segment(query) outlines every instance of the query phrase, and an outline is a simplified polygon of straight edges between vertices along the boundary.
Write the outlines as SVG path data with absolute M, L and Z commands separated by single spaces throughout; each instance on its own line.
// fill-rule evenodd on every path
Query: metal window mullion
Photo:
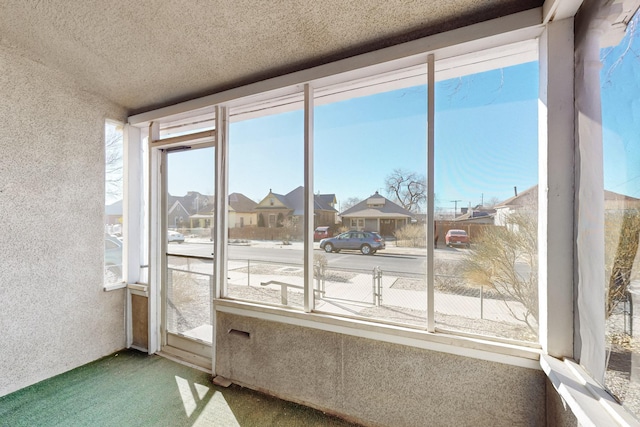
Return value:
M 149 320 L 148 331 L 148 353 L 152 354 L 160 350 L 163 343 L 161 330 L 164 326 L 163 318 L 164 312 L 163 308 L 162 285 L 163 276 L 162 267 L 164 263 L 161 256 L 162 228 L 161 224 L 162 218 L 162 191 L 165 187 L 162 181 L 164 175 L 161 170 L 163 162 L 161 150 L 151 148 L 151 142 L 159 136 L 159 123 L 150 123 L 149 130 L 149 146 L 148 150 L 149 160 L 149 245 L 148 251 L 149 255 L 148 265 L 149 269 L 149 284 L 150 290 L 148 302 L 148 316 Z
M 222 298 L 226 296 L 227 292 L 226 255 L 228 239 L 227 237 L 228 217 L 228 107 L 216 106 L 216 133 L 215 156 L 215 201 L 214 248 L 214 267 L 215 289 L 214 298 Z
M 212 329 L 211 359 L 212 363 L 211 369 L 214 376 L 216 375 L 217 345 L 217 321 L 213 303 L 215 299 L 219 299 L 227 295 L 227 258 L 226 253 L 228 241 L 228 150 L 229 120 L 229 107 L 215 106 L 215 174 L 214 183 L 215 193 L 214 208 L 215 212 L 213 228 L 214 227 L 213 286 L 210 304 L 210 318 Z
M 429 54 L 427 58 L 427 195 L 428 199 L 427 206 L 427 240 L 426 244 L 427 250 L 427 312 L 427 329 L 430 333 L 435 331 L 434 294 L 434 203 L 435 198 L 434 191 L 434 150 L 435 108 L 435 59 L 433 54 Z
M 314 106 L 313 93 L 313 89 L 309 84 L 305 84 L 304 89 L 304 198 L 304 272 L 305 276 L 304 285 L 304 308 L 305 312 L 311 312 L 314 308 L 314 302 L 313 282 L 314 278 L 313 261 L 313 220 L 314 216 L 313 183 L 313 111 Z

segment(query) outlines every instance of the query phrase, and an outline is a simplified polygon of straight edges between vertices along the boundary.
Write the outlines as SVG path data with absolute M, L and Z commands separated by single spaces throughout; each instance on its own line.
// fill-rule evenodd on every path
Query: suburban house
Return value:
M 452 222 L 461 223 L 486 224 L 493 224 L 496 210 L 492 208 L 486 208 L 479 206 L 472 208 L 461 208 L 461 214 L 451 220 Z
M 343 226 L 355 230 L 363 230 L 376 231 L 385 236 L 391 236 L 397 230 L 415 221 L 413 213 L 405 209 L 376 192 L 364 200 L 341 213 L 342 222 Z
M 391 427 L 440 426 L 639 426 L 638 334 L 608 332 L 635 315 L 621 303 L 609 324 L 605 210 L 637 204 L 637 200 L 605 192 L 607 132 L 603 125 L 612 114 L 634 133 L 619 135 L 619 168 L 628 167 L 627 181 L 637 177 L 637 105 L 633 101 L 607 104 L 606 90 L 640 99 L 637 71 L 626 76 L 613 73 L 607 87 L 600 78 L 608 49 L 626 53 L 623 64 L 636 64 L 640 0 L 518 0 L 216 1 L 39 1 L 5 0 L 0 2 L 0 212 L 4 229 L 0 249 L 0 425 L 276 425 L 290 416 L 281 410 L 262 420 L 260 410 L 242 420 L 238 414 L 248 401 L 224 398 L 225 390 L 242 388 L 267 393 L 265 408 L 278 398 L 303 405 L 320 418 L 326 413 L 342 418 L 323 423 Z M 490 181 L 524 138 L 531 143 L 537 183 L 496 208 L 496 225 L 517 209 L 537 209 L 536 263 L 522 266 L 528 279 L 529 311 L 538 314 L 526 341 L 496 334 L 497 328 L 517 329 L 502 299 L 476 288 L 466 294 L 455 294 L 462 281 L 453 277 L 454 292 L 440 292 L 439 263 L 474 249 L 435 251 L 432 246 L 395 257 L 389 243 L 386 254 L 320 253 L 312 240 L 314 226 L 336 215 L 332 195 L 314 195 L 318 174 L 337 174 L 342 183 L 357 175 L 347 165 L 340 171 L 329 163 L 338 157 L 355 160 L 373 186 L 396 159 L 378 154 L 385 147 L 425 165 L 429 201 L 433 202 L 438 174 L 459 172 L 464 160 L 474 160 Z M 122 268 L 117 278 L 105 274 L 105 132 L 112 125 L 122 133 L 122 241 L 116 242 Z M 232 247 L 227 231 L 234 224 L 276 227 L 294 218 L 303 239 L 295 245 L 273 245 L 260 251 L 279 257 L 277 265 L 236 258 L 245 248 Z M 169 158 L 210 149 L 207 179 L 215 196 L 166 197 Z M 228 188 L 257 182 L 247 161 L 261 165 L 260 178 L 290 166 L 301 172 L 304 185 L 283 196 L 270 191 L 255 207 L 255 218 L 247 208 L 233 208 Z M 342 214 L 344 226 L 390 233 L 414 220 L 411 214 L 377 193 Z M 502 85 L 465 97 L 466 122 L 437 95 L 443 82 L 482 85 L 480 75 L 508 75 L 521 65 L 514 86 L 527 88 L 503 103 L 495 103 Z M 444 128 L 483 127 L 490 112 L 498 119 L 486 135 L 465 135 L 477 149 L 443 162 L 438 156 Z M 168 226 L 211 226 L 218 237 L 198 256 L 186 253 L 199 245 L 166 245 Z M 121 376 L 116 367 L 126 358 L 136 367 L 151 362 L 180 369 L 150 378 L 133 368 Z M 620 240 L 623 262 L 638 258 L 637 248 Z M 521 120 L 501 120 L 516 104 L 528 106 Z M 427 202 L 427 242 L 434 236 L 434 205 Z M 81 387 L 107 378 L 116 384 L 108 390 Z M 281 153 L 285 133 L 296 141 L 290 157 Z M 49 399 L 67 395 L 77 406 L 60 408 Z M 367 128 L 343 132 L 357 114 Z M 489 147 L 500 148 L 505 156 L 478 156 Z M 620 389 L 614 398 L 609 375 L 618 375 Z M 263 120 L 278 119 L 268 138 Z M 85 418 L 92 407 L 99 406 L 102 418 Z M 345 136 L 355 143 L 330 144 L 335 136 Z M 363 153 L 378 155 L 377 161 L 359 161 Z M 157 401 L 148 395 L 157 390 L 168 400 Z M 411 135 L 421 149 L 406 148 Z M 22 392 L 40 393 L 25 403 Z M 258 149 L 246 149 L 245 141 L 257 141 Z M 498 145 L 497 133 L 513 144 Z M 162 416 L 172 410 L 179 423 Z M 29 422 L 44 412 L 44 423 Z M 407 263 L 418 267 L 405 277 Z M 612 358 L 614 345 L 625 346 Z
M 214 196 L 207 195 L 203 195 L 198 192 L 191 191 L 185 196 L 179 197 L 168 195 L 168 201 L 169 205 L 168 222 L 170 228 L 210 228 L 214 217 Z M 229 227 L 232 228 L 257 225 L 257 215 L 254 209 L 258 204 L 241 193 L 231 193 L 229 196 Z
M 259 204 L 242 194 L 236 192 L 229 194 L 229 228 L 254 227 L 258 225 L 256 208 Z
M 505 225 L 510 214 L 514 212 L 527 212 L 534 215 L 538 209 L 538 186 L 535 185 L 502 202 L 495 206 L 495 225 Z M 603 207 L 605 212 L 632 210 L 636 210 L 640 209 L 640 199 L 607 190 L 604 190 L 604 203 Z
M 191 223 L 190 218 L 192 214 L 182 203 L 177 197 L 170 206 L 168 214 L 168 224 L 169 228 L 177 229 L 180 228 L 191 228 Z
M 190 191 L 184 196 L 176 196 L 168 195 L 168 225 L 172 228 L 210 228 L 213 217 L 213 205 L 214 196 L 208 195 L 204 195 L 195 191 Z
M 272 228 L 285 226 L 285 221 L 291 220 L 293 224 L 301 224 L 304 213 L 304 187 L 300 186 L 285 195 L 275 193 L 270 189 L 268 194 L 259 202 L 255 208 L 257 215 L 258 226 Z M 337 211 L 334 207 L 336 203 L 336 198 L 334 194 L 314 194 L 313 199 L 314 227 L 321 226 L 331 226 L 335 224 Z

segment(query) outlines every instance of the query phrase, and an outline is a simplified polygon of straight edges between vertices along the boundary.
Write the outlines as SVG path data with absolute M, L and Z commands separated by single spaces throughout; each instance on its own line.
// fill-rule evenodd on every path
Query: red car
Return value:
M 315 229 L 314 234 L 314 241 L 318 241 L 323 239 L 325 238 L 332 237 L 333 235 L 330 230 L 330 226 L 320 226 Z
M 445 242 L 448 247 L 451 247 L 455 245 L 458 246 L 470 247 L 469 237 L 466 232 L 467 231 L 456 229 L 452 229 L 447 232 L 445 238 Z

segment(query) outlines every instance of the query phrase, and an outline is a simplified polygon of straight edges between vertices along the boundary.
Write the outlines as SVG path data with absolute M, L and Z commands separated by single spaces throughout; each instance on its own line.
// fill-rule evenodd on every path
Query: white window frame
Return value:
M 364 91 L 370 84 L 412 84 L 429 69 L 432 89 L 434 78 L 445 79 L 462 72 L 468 74 L 524 61 L 531 56 L 531 46 L 537 51 L 537 39 L 544 35 L 547 27 L 541 22 L 541 9 L 531 10 L 485 22 L 351 58 L 286 75 L 130 117 L 128 122 L 133 126 L 143 128 L 153 123 L 159 127 L 154 131 L 159 135 L 167 134 L 178 125 L 190 126 L 194 123 L 208 124 L 212 122 L 211 114 L 216 109 L 233 107 L 238 114 L 230 120 L 255 116 L 267 106 L 284 111 L 292 104 L 304 101 L 305 113 L 305 167 L 306 203 L 312 203 L 311 161 L 312 157 L 312 105 L 329 102 L 340 94 L 337 83 L 344 82 L 344 90 Z M 432 297 L 427 299 L 431 318 L 426 332 L 363 320 L 341 319 L 313 313 L 312 282 L 307 276 L 305 313 L 265 306 L 260 304 L 218 299 L 215 304 L 215 310 L 287 323 L 304 324 L 310 327 L 378 339 L 522 366 L 539 368 L 538 360 L 541 352 L 536 346 L 514 345 L 505 341 L 484 341 L 481 336 L 468 337 L 434 332 Z M 565 336 L 573 333 L 573 325 L 541 329 L 540 338 L 545 350 L 555 355 L 553 343 L 563 341 Z M 573 229 L 573 218 L 549 216 L 548 209 L 540 212 L 543 228 Z M 541 301 L 545 313 L 556 312 L 572 313 L 572 300 L 549 298 Z M 223 157 L 217 170 L 216 195 L 226 195 L 226 162 Z M 313 223 L 306 220 L 305 225 L 305 263 L 311 255 Z M 554 127 L 548 127 L 540 141 L 546 151 L 554 146 L 546 143 L 557 138 Z M 557 273 L 551 262 L 541 262 L 540 277 L 555 278 Z M 548 99 L 547 112 L 549 118 L 561 107 L 555 102 L 566 102 L 564 97 Z M 549 42 L 546 50 L 541 49 L 539 61 L 544 64 L 543 54 L 557 59 L 553 44 Z M 218 296 L 224 295 L 226 275 L 216 274 Z M 382 82 L 399 69 L 406 70 L 402 81 Z M 227 120 L 218 131 L 219 138 L 226 138 Z M 546 243 L 541 243 L 544 247 L 540 254 L 549 261 L 551 254 L 546 251 Z M 222 229 L 224 219 L 216 218 L 216 229 Z M 428 132 L 433 139 L 433 120 L 429 120 Z M 541 75 L 541 93 L 548 83 Z M 571 282 L 560 286 L 563 292 L 572 286 Z M 433 174 L 433 164 L 428 162 L 428 173 Z M 550 280 L 544 280 L 540 286 L 551 286 Z M 300 86 L 305 87 L 304 96 L 300 99 Z M 433 222 L 433 212 L 429 211 L 428 221 Z M 427 232 L 433 234 L 433 227 L 427 227 Z M 216 250 L 218 254 L 224 256 L 224 250 Z M 322 90 L 330 86 L 334 92 Z M 216 207 L 217 213 L 227 211 Z M 541 198 L 548 194 L 541 190 Z M 539 161 L 546 165 L 546 158 Z M 557 178 L 550 176 L 550 183 Z M 567 32 L 565 27 L 559 33 Z

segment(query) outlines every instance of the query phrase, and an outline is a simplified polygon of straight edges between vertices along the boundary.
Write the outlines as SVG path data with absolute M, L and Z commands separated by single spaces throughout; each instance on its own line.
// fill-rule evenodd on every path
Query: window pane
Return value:
M 254 114 L 253 118 L 241 119 L 239 109 L 230 109 L 231 119 L 229 141 L 228 291 L 226 297 L 302 308 L 304 279 L 303 251 L 304 181 L 304 119 L 301 101 L 294 107 L 288 106 L 289 111 L 271 114 L 272 110 L 268 108 Z
M 362 317 L 421 327 L 426 327 L 426 241 L 425 234 L 426 204 L 426 66 L 415 70 L 410 84 L 403 84 L 399 77 L 381 86 L 353 83 L 352 87 L 347 86 L 327 103 L 325 93 L 339 92 L 333 88 L 324 88 L 316 92 L 314 131 L 315 253 L 315 310 L 333 314 Z
M 194 144 L 190 144 L 181 148 L 177 147 L 167 152 L 164 171 L 166 178 L 165 201 L 166 199 L 165 222 L 167 227 L 166 258 L 166 268 L 163 285 L 166 292 L 166 332 L 211 343 L 211 316 L 210 307 L 212 299 L 213 279 L 213 252 L 212 227 L 214 215 L 214 169 L 215 147 Z
M 438 328 L 520 340 L 538 341 L 537 252 L 538 62 L 530 62 L 440 81 L 436 84 L 435 189 L 436 251 L 434 261 L 435 285 L 435 320 Z
M 122 282 L 122 226 L 123 216 L 122 212 L 123 204 L 123 141 L 122 126 L 108 121 L 105 125 L 105 243 L 105 274 L 104 283 L 108 284 Z
M 213 283 L 213 261 L 201 258 L 193 258 L 181 256 L 167 256 L 166 288 L 167 292 L 166 301 L 166 328 L 167 332 L 211 343 L 211 306 Z M 197 238 L 188 243 L 197 245 Z
M 626 35 L 618 46 L 605 48 L 601 53 L 602 60 L 601 81 L 604 170 L 605 269 L 606 321 L 608 362 L 605 378 L 606 385 L 636 417 L 640 415 L 640 381 L 635 373 L 640 355 L 640 342 L 637 337 L 640 330 L 640 322 L 634 321 L 638 318 L 640 295 L 640 258 L 638 251 L 640 244 L 640 139 L 640 121 L 637 108 L 640 95 L 640 62 L 636 53 L 640 51 L 640 39 L 634 30 L 640 21 L 637 14 L 629 25 Z

